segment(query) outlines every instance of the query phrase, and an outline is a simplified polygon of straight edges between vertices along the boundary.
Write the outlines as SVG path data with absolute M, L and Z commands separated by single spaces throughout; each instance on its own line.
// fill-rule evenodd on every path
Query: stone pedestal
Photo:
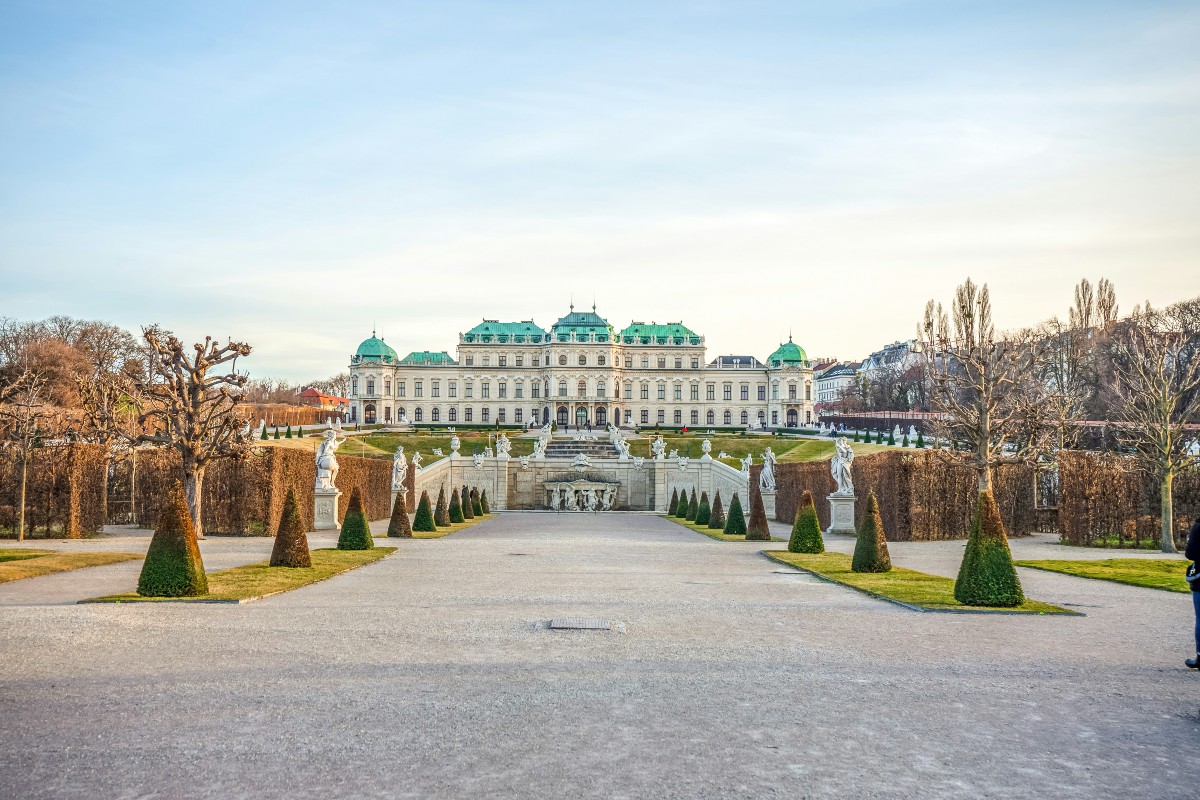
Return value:
M 406 498 L 407 490 L 406 488 L 404 489 L 393 489 L 391 492 L 391 509 L 394 509 L 398 498 Z M 407 511 L 406 506 L 405 509 Z
M 314 510 L 314 530 L 336 530 L 338 526 L 337 512 L 341 490 L 331 490 L 317 489 L 314 494 L 315 505 Z
M 765 513 L 768 520 L 774 520 L 776 512 L 776 490 L 760 490 Z
M 829 495 L 828 500 L 830 504 L 830 515 L 831 523 L 826 533 L 833 533 L 856 534 L 855 523 L 855 512 L 854 508 L 856 497 L 852 495 Z

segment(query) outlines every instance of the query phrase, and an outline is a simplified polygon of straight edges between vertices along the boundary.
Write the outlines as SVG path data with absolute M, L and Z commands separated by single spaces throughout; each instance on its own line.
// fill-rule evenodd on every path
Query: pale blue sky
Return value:
M 790 328 L 809 354 L 855 358 L 912 333 L 926 298 L 946 299 L 965 275 L 991 284 L 999 323 L 1017 327 L 1063 311 L 1080 276 L 1112 278 L 1124 309 L 1145 299 L 1161 304 L 1200 292 L 1200 10 L 1196 3 L 1015 2 L 667 3 L 139 3 L 2 1 L 0 24 L 0 314 L 32 319 L 59 312 L 135 326 L 155 320 L 190 338 L 233 335 L 253 343 L 252 373 L 301 380 L 337 372 L 374 324 L 398 350 L 447 349 L 482 316 L 552 323 L 570 301 L 598 307 L 612 322 L 681 320 L 706 335 L 710 353 L 769 353 Z

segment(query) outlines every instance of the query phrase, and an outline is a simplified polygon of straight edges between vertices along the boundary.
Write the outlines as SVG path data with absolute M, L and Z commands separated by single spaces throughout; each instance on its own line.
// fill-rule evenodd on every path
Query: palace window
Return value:
M 788 383 L 788 400 L 797 400 L 797 386 L 793 383 Z
M 649 369 L 649 358 L 644 356 L 641 360 L 641 369 Z
M 481 422 L 487 424 L 490 420 L 490 412 L 489 408 L 485 407 L 481 409 Z
M 772 426 L 778 426 L 778 411 L 774 410 L 771 413 L 771 422 Z
M 640 386 L 640 390 L 639 395 L 642 400 L 649 400 L 649 384 L 644 382 Z
M 649 423 L 649 414 L 648 410 L 644 409 L 640 411 L 640 424 L 644 425 Z
M 757 415 L 760 424 L 765 424 L 765 411 L 760 410 Z
M 748 412 L 743 410 L 740 414 L 740 424 L 744 426 L 748 424 Z
M 448 411 L 448 422 L 457 422 L 457 408 L 450 408 Z
M 757 388 L 757 399 L 760 401 L 766 401 L 766 385 L 759 385 Z
M 690 413 L 690 425 L 699 425 L 699 410 L 692 410 Z
M 682 385 L 678 384 L 674 384 L 673 389 L 673 400 L 682 400 Z
M 368 396 L 373 396 L 375 393 L 375 381 L 372 379 L 368 379 L 366 382 L 366 392 Z
M 396 396 L 403 399 L 406 395 L 406 381 L 398 381 L 396 384 Z
M 689 396 L 692 401 L 699 401 L 699 384 L 690 384 L 690 392 Z
M 523 409 L 517 407 L 514 411 L 514 422 L 518 424 L 523 423 Z
M 732 413 L 728 410 L 726 410 L 723 415 L 723 424 L 728 426 L 732 424 Z M 742 415 L 744 416 L 745 411 Z
M 604 399 L 606 394 L 606 383 L 603 381 L 598 381 L 596 388 L 596 393 L 598 398 Z
M 706 424 L 711 425 L 715 424 L 715 414 L 712 410 L 706 411 Z
M 418 380 L 419 381 L 414 381 L 414 396 L 419 398 L 423 396 L 423 382 Z
M 666 369 L 666 357 L 660 357 L 657 359 L 658 369 Z
M 674 369 L 682 369 L 682 359 L 677 357 L 674 361 Z
M 532 358 L 532 367 L 540 367 L 541 360 L 539 355 L 534 355 Z
M 391 396 L 391 379 L 384 379 L 384 396 Z
M 674 424 L 678 425 L 682 424 L 682 411 L 679 409 L 675 409 L 673 412 L 673 420 Z
M 351 381 L 351 396 L 358 396 L 358 378 L 354 377 Z
M 448 398 L 457 398 L 457 381 L 448 381 Z
M 578 364 L 581 366 L 585 366 L 587 362 L 586 355 L 582 354 L 578 356 Z
M 507 397 L 507 383 L 501 380 L 498 384 L 498 397 L 503 399 Z
M 567 385 L 566 381 L 560 381 L 558 388 L 558 395 L 561 397 L 567 397 Z
M 521 382 L 517 382 L 514 387 L 514 397 L 518 399 L 523 398 L 523 385 Z
M 431 417 L 430 415 L 431 422 L 440 422 L 440 408 L 434 407 L 431 411 Z
M 706 398 L 709 402 L 715 400 L 715 384 L 710 383 L 706 385 Z
M 491 361 L 490 354 L 484 354 L 482 363 L 484 367 L 490 366 Z
M 465 366 L 474 366 L 474 355 L 466 355 L 465 358 Z
M 440 397 L 440 381 L 434 379 L 431 383 L 431 397 L 436 398 Z
M 586 383 L 584 380 L 580 380 L 577 385 L 577 396 L 580 398 L 586 398 Z
M 524 367 L 524 359 L 523 355 L 517 355 L 515 358 L 515 363 L 517 367 Z
M 567 363 L 567 357 L 565 354 L 559 356 L 559 365 L 564 367 Z
M 631 369 L 633 360 L 631 356 L 627 356 L 625 359 L 625 366 L 627 369 Z
M 659 409 L 657 412 L 657 422 L 661 424 L 665 422 L 665 410 Z
M 465 399 L 473 399 L 473 383 L 470 381 L 465 381 Z
M 699 358 L 691 358 L 691 369 L 699 369 Z
M 504 407 L 500 407 L 497 412 L 497 422 L 500 424 L 506 424 L 506 410 Z
M 498 355 L 498 367 L 507 367 L 507 355 Z
M 772 386 L 772 400 L 779 400 L 779 384 L 775 382 Z
M 414 422 L 423 422 L 423 410 L 420 406 L 414 409 Z
M 470 424 L 473 420 L 473 410 L 470 406 L 464 409 L 464 421 Z
M 749 386 L 743 383 L 740 387 L 740 399 L 743 401 L 749 401 Z
M 540 381 L 534 380 L 531 387 L 531 397 L 536 399 L 540 397 Z
M 628 400 L 632 399 L 632 382 L 627 382 L 624 386 L 624 399 Z
M 490 397 L 490 382 L 486 381 L 482 381 L 480 386 L 481 390 L 480 397 L 486 399 Z
M 810 382 L 806 382 L 805 387 L 805 401 L 812 401 L 812 385 Z
M 657 386 L 657 400 L 666 400 L 666 385 L 660 382 Z
M 723 399 L 727 401 L 732 400 L 732 384 L 725 384 L 723 387 Z
M 391 406 L 385 406 L 383 412 L 384 410 L 384 421 L 391 423 Z

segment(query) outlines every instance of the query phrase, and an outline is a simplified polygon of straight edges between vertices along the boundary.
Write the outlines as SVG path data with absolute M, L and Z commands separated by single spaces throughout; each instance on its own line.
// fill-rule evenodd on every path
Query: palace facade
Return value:
M 555 421 L 560 425 L 680 427 L 797 427 L 813 423 L 813 372 L 804 350 L 789 339 L 763 361 L 748 355 L 726 355 L 707 362 L 704 337 L 680 323 L 661 324 L 634 322 L 619 332 L 594 310 L 576 312 L 573 307 L 547 331 L 530 321 L 502 322 L 487 319 L 459 336 L 456 358 L 443 351 L 416 351 L 402 357 L 374 333 L 360 345 L 351 360 L 350 420 L 367 424 L 405 422 L 421 425 L 532 425 Z

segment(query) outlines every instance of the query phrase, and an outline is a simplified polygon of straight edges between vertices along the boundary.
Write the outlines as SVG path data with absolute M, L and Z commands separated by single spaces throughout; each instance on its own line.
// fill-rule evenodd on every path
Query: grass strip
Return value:
M 495 517 L 494 512 L 480 517 L 479 516 L 466 520 L 462 523 L 452 524 L 449 526 L 439 526 L 437 532 L 413 532 L 413 539 L 436 539 L 445 537 L 482 522 Z M 386 528 L 383 533 L 373 533 L 374 538 L 386 538 Z
M 726 542 L 742 542 L 746 541 L 745 535 L 728 535 L 716 529 L 710 529 L 705 525 L 698 525 L 692 522 L 667 514 L 661 516 L 678 524 L 694 532 L 702 534 L 716 540 Z M 779 537 L 772 537 L 771 541 L 778 542 L 787 541 Z
M 1190 587 L 1183 577 L 1188 562 L 1182 559 L 1142 559 L 1116 558 L 1103 560 L 1022 560 L 1013 562 L 1018 566 L 1065 574 L 1083 578 L 1102 580 L 1146 588 L 1183 593 L 1190 592 Z
M 369 550 L 344 551 L 330 548 L 311 550 L 312 567 L 303 568 L 270 567 L 266 561 L 215 572 L 208 573 L 209 594 L 194 597 L 172 598 L 143 597 L 134 592 L 106 596 L 79 601 L 85 603 L 159 602 L 210 602 L 243 603 L 289 591 L 328 579 L 343 572 L 375 562 L 395 551 L 395 547 L 376 547 Z
M 0 563 L 36 558 L 51 554 L 56 551 L 47 550 L 31 549 L 20 548 L 22 549 L 0 549 Z
M 851 556 L 841 553 L 801 554 L 782 551 L 763 551 L 767 557 L 780 563 L 800 569 L 832 582 L 846 586 L 880 599 L 891 601 L 921 611 L 972 613 L 1019 613 L 1079 615 L 1080 613 L 1042 602 L 1029 600 L 1014 608 L 995 608 L 963 605 L 954 600 L 954 579 L 897 567 L 886 573 L 856 573 L 851 570 Z
M 105 565 L 143 558 L 141 554 L 117 552 L 96 552 L 62 553 L 51 551 L 30 551 L 23 551 L 23 553 L 35 553 L 35 555 L 17 558 L 0 558 L 4 563 L 0 563 L 0 583 L 89 567 Z

